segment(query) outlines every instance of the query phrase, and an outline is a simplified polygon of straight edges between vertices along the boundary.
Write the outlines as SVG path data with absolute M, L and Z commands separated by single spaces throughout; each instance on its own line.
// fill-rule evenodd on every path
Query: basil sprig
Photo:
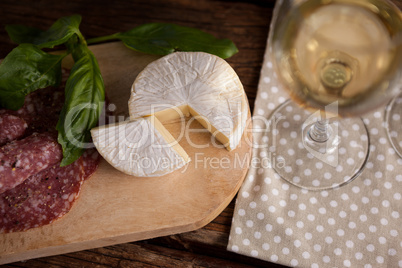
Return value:
M 9 36 L 14 42 L 19 44 L 24 43 L 30 43 L 36 45 L 40 48 L 52 48 L 57 45 L 65 44 L 74 34 L 80 35 L 79 26 L 81 22 L 81 16 L 77 15 L 67 17 L 63 17 L 57 20 L 48 30 L 44 31 L 32 27 L 28 27 L 21 25 L 8 25 L 5 27 L 7 32 Z
M 0 106 L 9 109 L 16 110 L 23 106 L 26 95 L 38 89 L 50 86 L 58 86 L 61 79 L 61 62 L 66 54 L 58 55 L 53 55 L 46 53 L 39 49 L 35 45 L 29 44 L 21 44 L 10 52 L 3 61 L 0 66 Z
M 58 132 L 58 141 L 61 145 L 63 150 L 63 158 L 61 162 L 61 166 L 69 165 L 80 157 L 90 139 L 90 129 L 96 126 L 104 104 L 105 94 L 105 88 L 98 64 L 92 52 L 88 49 L 86 41 L 79 30 L 79 25 L 81 21 L 81 16 L 75 14 L 74 16 L 59 18 L 48 30 L 44 31 L 29 27 L 18 25 L 7 26 L 6 29 L 13 41 L 21 44 L 6 57 L 0 66 L 0 94 L 1 98 L 0 105 L 6 108 L 15 110 L 22 107 L 26 95 L 32 91 L 52 85 L 59 85 L 61 78 L 61 61 L 67 54 L 72 54 L 75 63 L 68 77 L 65 90 L 65 101 L 56 128 Z M 68 51 L 61 55 L 54 55 L 44 52 L 39 48 L 52 48 L 58 45 L 65 45 Z
M 91 39 L 85 40 L 79 29 L 82 16 L 75 15 L 67 17 L 63 17 L 58 20 L 46 31 L 21 25 L 6 25 L 6 30 L 13 41 L 20 45 L 7 55 L 0 65 L 0 107 L 16 110 L 23 106 L 25 96 L 35 90 L 49 86 L 57 86 L 61 79 L 61 61 L 66 55 L 71 54 L 74 60 L 74 64 L 66 83 L 65 94 L 65 101 L 56 128 L 58 132 L 58 141 L 63 149 L 63 157 L 61 167 L 70 164 L 79 158 L 90 141 L 90 129 L 96 126 L 104 105 L 105 89 L 101 73 L 96 58 L 86 45 L 89 44 L 116 39 L 120 40 L 129 48 L 140 52 L 159 55 L 165 55 L 177 51 L 201 51 L 227 58 L 239 52 L 233 42 L 227 39 L 218 39 L 211 35 L 197 29 L 165 23 L 151 23 L 138 26 L 128 31 Z M 44 48 L 52 48 L 59 45 L 65 45 L 67 52 L 61 55 L 53 55 L 40 50 Z
M 89 130 L 96 126 L 100 115 L 102 111 L 102 107 L 105 97 L 105 89 L 102 76 L 96 59 L 85 43 L 78 43 L 74 42 L 68 45 L 70 51 L 72 51 L 72 55 L 75 62 L 72 68 L 66 84 L 65 93 L 65 103 L 61 112 L 57 126 L 58 134 L 58 142 L 62 145 L 63 151 L 63 158 L 61 164 L 63 166 L 70 164 L 80 157 L 82 154 L 87 142 L 91 139 Z
M 149 24 L 144 24 L 127 31 L 99 38 L 89 39 L 87 43 L 92 43 L 101 41 L 117 39 L 121 40 L 128 48 L 144 53 L 160 55 L 166 55 L 176 51 L 201 51 L 216 55 L 222 58 L 228 58 L 238 52 L 236 47 L 233 42 L 228 39 L 217 39 L 212 35 L 197 29 L 177 25 L 168 23 L 147 23 Z

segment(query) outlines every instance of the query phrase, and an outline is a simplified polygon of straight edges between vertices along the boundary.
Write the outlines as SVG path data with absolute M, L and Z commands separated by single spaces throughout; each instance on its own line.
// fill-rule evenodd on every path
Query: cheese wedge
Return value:
M 161 58 L 149 64 L 137 77 L 133 84 L 129 105 L 129 113 L 132 118 L 143 116 L 155 115 L 162 123 L 179 117 L 192 115 L 222 143 L 230 151 L 237 147 L 241 139 L 246 123 L 248 112 L 248 102 L 242 85 L 236 73 L 226 61 L 216 56 L 202 52 L 176 52 Z
M 91 130 L 91 134 L 95 145 L 100 154 L 115 168 L 127 174 L 139 177 L 150 177 L 166 175 L 182 167 L 191 160 L 189 156 L 160 122 L 155 116 L 150 116 L 131 120 L 97 127 Z

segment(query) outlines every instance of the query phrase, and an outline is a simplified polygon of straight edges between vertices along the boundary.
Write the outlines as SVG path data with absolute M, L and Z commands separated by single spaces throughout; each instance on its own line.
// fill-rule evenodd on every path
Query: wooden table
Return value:
M 229 38 L 238 46 L 239 53 L 227 60 L 238 74 L 244 85 L 252 110 L 257 88 L 258 80 L 266 44 L 267 35 L 274 1 L 264 1 L 260 0 L 248 1 L 172 0 L 127 0 L 111 1 L 105 0 L 73 1 L 56 1 L 44 0 L 36 1 L 22 0 L 18 1 L 2 0 L 0 4 L 0 58 L 4 58 L 15 46 L 9 39 L 4 29 L 5 24 L 23 24 L 46 29 L 59 17 L 74 14 L 79 14 L 83 17 L 80 29 L 86 38 L 102 36 L 130 29 L 140 24 L 152 22 L 169 22 L 201 29 L 220 38 Z M 218 217 L 205 227 L 192 232 L 78 252 L 30 260 L 25 262 L 12 263 L 6 266 L 29 267 L 43 267 L 47 266 L 56 267 L 150 267 L 154 266 L 175 267 L 232 267 L 267 266 L 268 263 L 226 251 L 234 205 L 234 200 Z
M 40 0 L 36 1 L 24 0 L 15 1 L 9 0 L 0 0 L 0 58 L 4 58 L 15 46 L 9 39 L 4 29 L 5 24 L 23 24 L 47 29 L 58 17 L 74 14 L 81 14 L 83 18 L 80 29 L 87 39 L 127 30 L 141 24 L 151 22 L 169 22 L 201 29 L 221 38 L 229 38 L 239 47 L 239 53 L 227 60 L 236 71 L 244 85 L 252 109 L 257 90 L 258 81 L 270 23 L 274 0 L 234 0 L 230 1 L 216 0 L 126 0 L 113 1 L 107 0 L 68 1 Z M 7 265 L 7 267 L 149 267 L 155 266 L 172 267 L 240 267 L 257 266 L 283 267 L 277 265 L 229 252 L 226 249 L 234 207 L 233 201 L 219 216 L 206 226 L 196 231 L 141 241 L 30 260 Z M 395 1 L 401 7 L 402 1 Z

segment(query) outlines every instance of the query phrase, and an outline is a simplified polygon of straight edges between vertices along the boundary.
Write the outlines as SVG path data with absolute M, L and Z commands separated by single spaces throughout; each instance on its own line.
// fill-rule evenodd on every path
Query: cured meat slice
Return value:
M 22 119 L 27 123 L 28 127 L 23 136 L 28 136 L 36 132 L 51 132 L 55 131 L 55 127 L 59 117 L 60 112 L 64 103 L 64 93 L 65 83 L 68 77 L 69 72 L 62 68 L 62 84 L 58 87 L 49 87 L 37 90 L 27 95 L 23 107 L 16 111 L 4 109 L 0 109 L 0 117 L 6 114 L 13 115 Z M 5 129 L 0 126 L 0 135 Z M 0 144 L 1 146 L 1 139 Z
M 54 135 L 46 132 L 47 133 L 33 134 L 25 139 L 14 141 L 0 148 L 0 193 L 13 188 L 21 183 L 29 177 L 59 162 L 62 157 L 62 150 Z
M 63 84 L 57 88 L 51 87 L 35 91 L 27 96 L 23 107 L 16 111 L 0 109 L 0 117 L 14 122 L 0 122 L 0 147 L 2 135 L 6 136 L 9 143 L 0 148 L 0 233 L 22 231 L 48 224 L 61 217 L 69 211 L 77 198 L 83 181 L 92 175 L 97 168 L 100 156 L 95 149 L 88 149 L 76 162 L 64 167 L 59 167 L 62 156 L 62 150 L 56 139 L 57 135 L 55 127 L 64 102 L 64 85 L 68 74 L 63 69 Z M 5 130 L 11 131 L 12 126 L 20 128 L 25 121 L 25 128 L 21 136 L 16 134 L 11 138 Z M 22 120 L 17 123 L 17 119 Z
M 26 97 L 22 112 L 26 118 L 28 125 L 32 132 L 36 132 L 55 131 L 55 127 L 57 123 L 59 116 L 61 110 L 64 102 L 64 88 L 54 88 L 50 87 L 44 89 L 38 90 L 30 94 Z
M 24 119 L 23 119 L 19 117 L 8 113 L 3 113 L 5 114 L 0 114 L 0 147 L 8 142 L 9 142 L 19 138 L 23 136 L 28 126 Z
M 16 187 L 0 194 L 0 233 L 22 231 L 32 228 L 42 226 L 50 223 L 59 218 L 68 212 L 79 194 L 82 183 L 85 178 L 85 173 L 83 169 L 83 156 L 76 161 L 68 166 L 60 167 L 58 163 L 51 167 L 31 177 Z
M 83 160 L 83 167 L 85 175 L 85 179 L 89 178 L 96 170 L 98 166 L 100 158 L 100 155 L 96 149 L 87 149 L 83 154 L 82 156 Z
M 8 114 L 9 115 L 13 115 L 22 119 L 28 124 L 28 128 L 24 134 L 27 136 L 35 132 L 42 132 L 55 131 L 55 127 L 64 102 L 64 88 L 57 88 L 49 87 L 47 88 L 38 90 L 27 95 L 25 99 L 24 106 L 19 109 L 20 110 L 15 111 L 4 109 L 0 109 L 0 116 Z M 4 128 L 0 128 L 0 132 L 3 132 Z

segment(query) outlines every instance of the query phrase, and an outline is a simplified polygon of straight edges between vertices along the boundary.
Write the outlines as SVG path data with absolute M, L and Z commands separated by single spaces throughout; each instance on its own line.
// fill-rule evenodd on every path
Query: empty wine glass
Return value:
M 392 146 L 398 155 L 402 158 L 402 93 L 392 99 L 386 109 L 385 118 L 387 135 Z

